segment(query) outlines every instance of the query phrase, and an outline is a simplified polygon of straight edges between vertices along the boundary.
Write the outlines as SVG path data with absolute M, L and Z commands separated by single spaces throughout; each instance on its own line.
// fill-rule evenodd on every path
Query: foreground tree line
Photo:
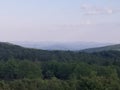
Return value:
M 6 61 L 0 61 L 0 90 L 120 90 L 120 67 L 116 65 L 99 65 L 86 63 L 77 61 L 67 62 L 52 61 L 48 62 L 34 62 L 27 60 L 19 61 L 21 60 L 10 60 Z

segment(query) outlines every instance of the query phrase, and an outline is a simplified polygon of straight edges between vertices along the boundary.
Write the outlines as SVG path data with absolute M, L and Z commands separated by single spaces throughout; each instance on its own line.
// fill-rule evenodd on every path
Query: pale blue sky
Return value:
M 91 42 L 105 42 L 120 43 L 120 0 L 0 0 L 0 41 L 44 41 L 71 42 L 80 41 Z

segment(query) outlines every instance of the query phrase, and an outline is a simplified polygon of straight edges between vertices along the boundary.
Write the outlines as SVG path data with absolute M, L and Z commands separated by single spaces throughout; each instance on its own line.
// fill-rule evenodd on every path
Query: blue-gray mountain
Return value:
M 69 50 L 73 51 L 86 49 L 89 48 L 100 47 L 108 45 L 112 45 L 109 43 L 104 43 L 90 42 L 60 42 L 62 43 L 58 42 L 11 42 L 13 43 L 24 47 L 33 48 L 47 50 Z

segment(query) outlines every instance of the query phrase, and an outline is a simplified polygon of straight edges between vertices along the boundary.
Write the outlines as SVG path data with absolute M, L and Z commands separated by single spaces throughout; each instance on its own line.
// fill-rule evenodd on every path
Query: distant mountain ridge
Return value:
M 115 44 L 117 45 L 112 45 L 101 47 L 95 48 L 91 48 L 82 50 L 82 51 L 87 52 L 95 52 L 108 51 L 120 51 L 120 44 Z
M 99 43 L 87 43 L 89 42 L 83 43 L 66 43 L 68 44 L 64 43 L 20 43 L 16 44 L 7 42 L 0 42 L 0 50 L 5 49 L 13 48 L 13 50 L 16 48 L 18 48 L 22 50 L 23 49 L 27 49 L 32 50 L 30 49 L 36 50 L 34 49 L 42 51 L 46 50 L 44 51 L 50 51 L 48 50 L 53 51 L 51 50 L 55 51 L 53 50 L 65 51 L 72 50 L 70 51 L 75 51 L 90 52 L 94 52 L 109 51 L 114 51 L 112 50 L 116 51 L 120 51 L 120 44 L 111 45 L 107 44 L 109 45 L 105 44 L 100 44 L 99 46 Z
M 89 48 L 102 47 L 102 46 L 111 45 L 110 43 L 104 43 L 90 42 L 12 42 L 15 44 L 25 47 L 29 48 L 33 48 L 45 50 L 67 50 L 76 51 L 77 49 L 77 51 Z

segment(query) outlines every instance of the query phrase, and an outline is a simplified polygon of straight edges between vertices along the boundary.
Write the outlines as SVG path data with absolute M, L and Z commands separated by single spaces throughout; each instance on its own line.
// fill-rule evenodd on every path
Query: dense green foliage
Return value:
M 60 62 L 56 61 L 46 62 L 33 62 L 25 60 L 24 61 L 14 60 L 8 60 L 7 62 L 3 61 L 0 62 L 0 80 L 1 78 L 0 85 L 0 90 L 120 90 L 120 67 L 118 66 L 112 65 L 104 66 L 92 64 L 89 64 L 81 62 Z
M 48 51 L 32 49 L 29 49 L 14 45 L 2 43 L 1 45 L 0 43 L 0 90 L 120 90 L 120 52 L 118 51 L 108 51 L 93 53 L 76 52 L 66 51 Z

